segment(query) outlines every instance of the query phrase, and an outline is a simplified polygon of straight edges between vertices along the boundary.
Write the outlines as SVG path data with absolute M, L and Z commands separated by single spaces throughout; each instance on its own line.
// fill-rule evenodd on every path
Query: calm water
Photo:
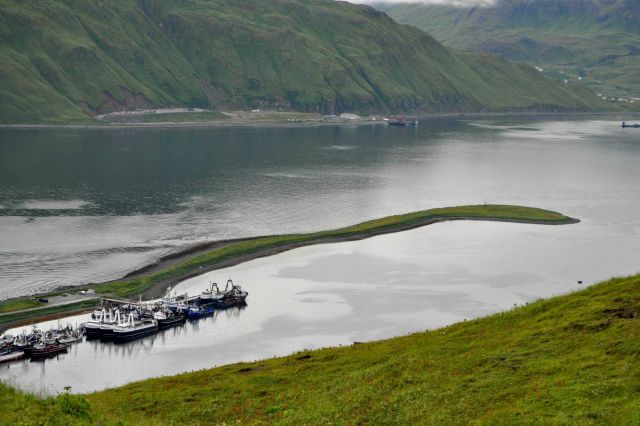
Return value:
M 525 204 L 557 210 L 583 220 L 577 225 L 554 227 L 498 223 L 466 222 L 447 223 L 357 242 L 308 247 L 208 274 L 183 282 L 180 288 L 196 294 L 212 280 L 223 282 L 231 276 L 250 292 L 249 306 L 124 346 L 84 342 L 68 354 L 44 363 L 19 362 L 0 368 L 0 377 L 28 389 L 56 391 L 69 384 L 78 392 L 118 385 L 133 380 L 288 353 L 292 351 L 388 337 L 492 313 L 540 297 L 562 293 L 608 277 L 640 271 L 640 132 L 620 130 L 614 121 L 552 121 L 499 119 L 470 122 L 434 120 L 419 128 L 396 129 L 379 126 L 270 129 L 0 130 L 0 205 L 0 287 L 4 297 L 62 283 L 77 283 L 118 275 L 160 254 L 192 242 L 215 238 L 327 228 L 394 213 L 439 206 L 483 202 Z

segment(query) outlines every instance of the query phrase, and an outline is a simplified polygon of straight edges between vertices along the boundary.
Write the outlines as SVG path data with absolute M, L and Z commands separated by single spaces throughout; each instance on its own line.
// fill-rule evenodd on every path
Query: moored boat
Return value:
M 188 310 L 188 306 L 184 302 L 187 297 L 187 293 L 173 296 L 171 294 L 172 287 L 169 287 L 166 292 L 164 297 L 160 301 L 161 305 L 167 308 L 172 311 L 177 312 L 185 312 Z
M 14 339 L 11 345 L 11 349 L 24 350 L 31 348 L 39 339 L 39 335 L 34 330 L 34 333 L 28 334 L 24 333 L 24 332 L 15 338 Z
M 0 352 L 0 363 L 5 363 L 13 361 L 19 360 L 25 357 L 25 352 L 21 350 L 11 349 L 5 349 L 1 351 Z
M 189 320 L 192 320 L 204 317 L 213 314 L 214 310 L 214 306 L 210 305 L 202 306 L 197 305 L 193 305 L 188 309 L 187 316 Z
M 90 321 L 84 324 L 85 335 L 87 336 L 87 339 L 91 339 L 100 338 L 101 334 L 100 322 L 94 321 Z
M 180 325 L 185 323 L 187 319 L 187 315 L 185 313 L 175 312 L 168 310 L 165 310 L 154 313 L 154 319 L 157 321 L 159 329 L 164 329 L 172 327 L 176 325 Z
M 156 320 L 148 318 L 135 319 L 133 313 L 130 313 L 126 322 L 119 324 L 113 328 L 114 342 L 124 342 L 133 340 L 154 334 L 158 331 L 158 324 Z
M 46 344 L 41 343 L 33 346 L 29 352 L 25 352 L 33 358 L 44 358 L 56 355 L 62 353 L 67 353 L 68 345 L 60 343 Z
M 79 332 L 74 332 L 74 333 L 58 338 L 58 342 L 69 345 L 73 343 L 75 343 L 81 340 L 82 340 L 82 334 Z
M 406 119 L 403 117 L 392 117 L 388 119 L 388 125 L 393 126 L 416 126 L 420 123 L 418 119 Z
M 246 303 L 246 299 L 248 295 L 248 292 L 244 291 L 241 286 L 235 285 L 231 279 L 228 279 L 225 289 L 222 293 L 221 291 L 222 297 L 218 299 L 214 302 L 214 307 L 223 309 L 231 307 L 242 305 Z
M 114 336 L 114 328 L 118 325 L 115 323 L 102 323 L 104 324 L 100 324 L 100 340 L 105 341 L 113 340 Z
M 200 303 L 205 304 L 213 303 L 217 300 L 220 300 L 223 296 L 223 295 L 218 288 L 217 283 L 211 283 L 210 288 L 202 292 L 198 299 L 199 299 Z

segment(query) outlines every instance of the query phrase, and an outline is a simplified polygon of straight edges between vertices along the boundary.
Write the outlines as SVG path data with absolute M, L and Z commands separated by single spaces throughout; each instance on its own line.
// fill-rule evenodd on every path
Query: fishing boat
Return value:
M 173 296 L 171 294 L 172 287 L 169 287 L 166 292 L 164 297 L 160 300 L 160 304 L 165 307 L 175 312 L 186 312 L 188 309 L 188 305 L 185 304 L 184 301 L 187 297 L 187 293 Z
M 31 358 L 44 358 L 53 356 L 57 355 L 61 353 L 66 353 L 69 345 L 59 343 L 48 344 L 40 343 L 33 346 L 30 350 L 25 353 L 31 356 Z
M 12 345 L 15 339 L 12 335 L 5 335 L 1 337 L 0 338 L 0 350 L 6 348 L 10 348 Z
M 137 316 L 138 314 L 136 310 L 128 306 L 115 309 L 116 311 L 103 309 L 96 319 L 87 322 L 83 324 L 84 332 L 88 339 L 94 339 L 98 338 L 104 341 L 113 340 L 114 336 L 113 331 L 120 321 L 123 315 L 133 314 Z
M 124 342 L 133 340 L 154 334 L 158 331 L 158 322 L 154 319 L 146 318 L 136 319 L 132 311 L 127 318 L 126 322 L 122 322 L 113 328 L 114 337 L 113 338 L 114 342 Z
M 83 324 L 84 331 L 88 339 L 100 338 L 102 332 L 101 327 L 103 320 L 107 317 L 106 309 L 103 308 L 100 313 L 94 316 L 92 313 L 92 320 L 87 322 Z
M 202 292 L 198 299 L 201 303 L 205 304 L 209 303 L 213 303 L 218 300 L 222 299 L 223 295 L 218 288 L 217 283 L 211 283 L 210 288 Z
M 388 121 L 388 125 L 393 126 L 415 126 L 419 125 L 419 121 L 416 119 L 406 119 L 403 117 L 391 117 Z
M 43 342 L 51 344 L 54 343 L 62 343 L 67 344 L 74 343 L 82 339 L 83 333 L 82 329 L 74 329 L 74 327 L 69 324 L 62 326 L 59 321 L 57 327 L 51 329 L 45 333 L 42 339 Z
M 24 350 L 31 348 L 40 338 L 39 334 L 35 332 L 28 334 L 25 332 L 23 332 L 14 339 L 11 345 L 11 349 Z
M 0 350 L 0 363 L 5 363 L 13 361 L 19 360 L 25 357 L 25 352 L 21 350 L 6 348 L 7 349 Z
M 85 336 L 86 334 L 88 340 L 89 339 L 99 338 L 101 334 L 100 323 L 100 322 L 93 320 L 95 321 L 90 321 L 84 324 Z
M 214 310 L 214 306 L 210 305 L 201 306 L 199 305 L 191 305 L 187 314 L 188 320 L 192 320 L 204 317 L 213 314 Z
M 640 128 L 640 124 L 627 124 L 627 123 L 623 121 L 621 126 L 623 129 L 626 128 Z
M 93 310 L 93 311 L 91 315 L 91 319 L 93 320 L 97 320 L 101 317 L 103 309 L 100 305 Z
M 406 126 L 406 120 L 405 120 L 401 118 L 389 118 L 388 123 L 388 125 L 393 126 Z
M 82 340 L 82 334 L 78 333 L 74 333 L 67 336 L 58 338 L 58 342 L 63 344 L 70 345 L 70 344 L 75 343 L 81 340 Z
M 154 318 L 158 324 L 158 329 L 164 329 L 172 327 L 176 325 L 180 325 L 185 323 L 187 319 L 187 315 L 185 313 L 175 312 L 167 309 L 153 313 Z
M 222 293 L 221 291 L 222 297 L 218 299 L 213 303 L 215 307 L 223 309 L 244 304 L 246 303 L 246 299 L 248 295 L 248 292 L 244 291 L 241 286 L 235 285 L 231 279 L 229 279 L 225 287 L 225 289 Z

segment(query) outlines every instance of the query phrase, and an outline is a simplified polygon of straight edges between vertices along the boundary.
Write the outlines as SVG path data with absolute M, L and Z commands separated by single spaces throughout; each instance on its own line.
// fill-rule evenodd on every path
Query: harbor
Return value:
M 30 329 L 24 327 L 18 335 L 6 334 L 0 336 L 0 364 L 29 359 L 33 361 L 56 357 L 61 354 L 67 353 L 72 345 L 81 343 L 84 339 L 116 344 L 129 342 L 156 334 L 162 330 L 183 325 L 188 321 L 195 321 L 213 315 L 216 310 L 224 310 L 246 306 L 246 300 L 248 293 L 229 279 L 223 289 L 218 288 L 217 283 L 213 283 L 199 295 L 191 296 L 184 294 L 177 295 L 171 293 L 172 288 L 168 288 L 163 298 L 155 300 L 137 302 L 104 298 L 90 315 L 90 320 L 76 325 L 68 322 L 59 321 L 48 329 L 40 328 L 33 324 Z

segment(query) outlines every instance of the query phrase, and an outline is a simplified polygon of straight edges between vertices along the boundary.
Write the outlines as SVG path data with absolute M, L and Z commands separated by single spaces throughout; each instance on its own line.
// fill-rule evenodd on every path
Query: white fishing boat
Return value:
M 218 300 L 220 300 L 225 296 L 219 289 L 216 283 L 211 283 L 210 288 L 203 291 L 199 297 L 199 301 L 203 304 L 213 303 Z
M 171 289 L 173 288 L 169 287 L 166 292 L 164 296 L 160 301 L 160 305 L 165 307 L 175 312 L 184 312 L 188 311 L 188 305 L 184 302 L 188 297 L 186 293 L 179 295 L 171 295 Z
M 156 319 L 148 318 L 136 319 L 132 313 L 130 313 L 126 320 L 119 323 L 113 329 L 113 340 L 116 342 L 124 342 L 155 334 L 158 330 L 158 324 Z

